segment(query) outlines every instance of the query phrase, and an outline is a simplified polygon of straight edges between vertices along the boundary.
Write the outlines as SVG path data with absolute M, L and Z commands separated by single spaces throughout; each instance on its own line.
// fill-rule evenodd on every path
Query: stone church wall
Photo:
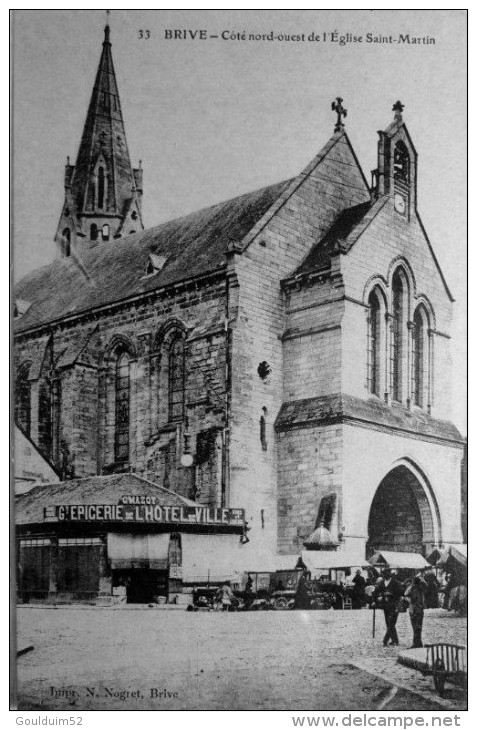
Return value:
M 343 135 L 327 152 L 319 164 L 314 160 L 299 177 L 301 184 L 286 201 L 281 201 L 268 223 L 260 222 L 247 238 L 249 246 L 241 256 L 235 255 L 230 267 L 234 272 L 239 286 L 233 334 L 231 452 L 231 502 L 245 506 L 251 528 L 250 539 L 270 550 L 276 550 L 277 530 L 277 502 L 288 489 L 288 473 L 283 473 L 281 465 L 282 451 L 277 445 L 273 426 L 283 401 L 293 392 L 297 395 L 306 388 L 304 372 L 299 371 L 297 359 L 293 362 L 290 354 L 298 343 L 292 340 L 283 344 L 282 338 L 291 325 L 285 295 L 281 290 L 281 280 L 292 274 L 342 209 L 367 200 L 369 195 L 346 139 Z M 316 359 L 309 377 L 316 389 L 318 374 L 322 368 L 329 374 L 333 366 L 326 361 L 334 356 L 317 339 Z M 259 434 L 259 421 L 265 407 L 267 415 L 267 451 L 263 450 Z M 317 326 L 317 309 L 310 309 L 300 326 L 308 328 Z M 271 374 L 262 379 L 256 370 L 263 361 L 271 367 Z M 288 521 L 281 519 L 279 540 L 284 544 L 282 534 Z M 316 519 L 316 510 L 313 506 L 306 524 Z M 326 345 L 333 344 L 325 334 Z
M 225 282 L 217 279 L 201 286 L 117 307 L 113 305 L 108 310 L 18 337 L 15 354 L 18 367 L 27 362 L 33 362 L 31 409 L 31 434 L 38 434 L 38 386 L 47 376 L 44 354 L 46 343 L 51 343 L 56 371 L 61 381 L 61 410 L 57 449 L 59 461 L 67 461 L 70 476 L 84 476 L 113 470 L 111 447 L 114 437 L 114 409 L 106 396 L 114 385 L 112 371 L 106 367 L 105 356 L 111 343 L 120 338 L 131 345 L 131 399 L 130 459 L 128 468 L 162 484 L 165 480 L 170 488 L 190 496 L 195 492 L 195 468 L 182 468 L 179 463 L 184 444 L 184 424 L 167 424 L 166 404 L 159 390 L 157 372 L 166 366 L 155 338 L 167 323 L 182 323 L 187 333 L 187 360 L 186 395 L 191 451 L 195 452 L 198 434 L 212 430 L 221 435 L 223 431 L 226 383 Z M 198 469 L 197 480 L 201 485 L 196 500 L 211 504 L 219 504 L 222 475 L 222 455 L 215 436 Z

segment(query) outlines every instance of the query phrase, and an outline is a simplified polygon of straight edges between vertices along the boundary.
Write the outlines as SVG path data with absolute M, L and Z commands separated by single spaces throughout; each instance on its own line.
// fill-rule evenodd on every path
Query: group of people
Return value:
M 381 576 L 377 579 L 372 599 L 372 606 L 382 608 L 386 625 L 386 632 L 383 639 L 383 646 L 397 646 L 399 642 L 396 626 L 399 613 L 408 609 L 413 633 L 413 639 L 412 648 L 422 648 L 422 633 L 425 608 L 438 607 L 438 597 L 439 583 L 435 575 L 429 569 L 416 575 L 404 584 L 398 581 L 391 569 L 385 567 Z

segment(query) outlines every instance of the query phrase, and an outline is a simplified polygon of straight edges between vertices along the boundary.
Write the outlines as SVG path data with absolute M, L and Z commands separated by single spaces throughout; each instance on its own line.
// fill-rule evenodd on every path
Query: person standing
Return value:
M 422 632 L 424 615 L 426 591 L 428 586 L 425 580 L 417 574 L 411 584 L 406 590 L 404 596 L 408 598 L 410 603 L 409 608 L 409 614 L 413 632 L 413 639 L 412 648 L 420 648 L 423 646 L 422 641 Z
M 399 581 L 394 577 L 390 568 L 385 568 L 382 575 L 383 580 L 377 584 L 377 602 L 383 609 L 386 625 L 386 632 L 383 641 L 383 646 L 395 646 L 399 645 L 399 641 L 396 628 L 396 625 L 399 612 L 399 602 L 404 592 L 403 587 Z
M 353 592 L 353 601 L 354 607 L 361 609 L 366 603 L 366 579 L 362 575 L 360 569 L 357 569 L 356 573 L 352 581 L 354 585 Z

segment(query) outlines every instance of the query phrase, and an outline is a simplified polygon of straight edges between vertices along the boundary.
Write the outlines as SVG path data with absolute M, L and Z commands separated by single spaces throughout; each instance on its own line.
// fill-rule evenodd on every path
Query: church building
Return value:
M 59 476 L 18 496 L 16 508 L 20 591 L 43 598 L 111 595 L 120 582 L 133 583 L 136 600 L 148 600 L 151 594 L 179 595 L 185 585 L 242 571 L 294 566 L 304 546 L 353 553 L 358 564 L 377 550 L 429 553 L 436 547 L 461 542 L 461 468 L 464 441 L 451 419 L 451 324 L 453 299 L 418 212 L 418 155 L 403 117 L 404 105 L 397 100 L 389 126 L 377 136 L 377 165 L 368 182 L 344 128 L 342 99 L 332 103 L 337 119 L 332 136 L 297 176 L 151 228 L 144 228 L 142 205 L 143 171 L 131 165 L 111 51 L 110 29 L 106 25 L 100 61 L 75 165 L 67 161 L 55 261 L 23 277 L 15 290 L 15 418 L 21 431 Z

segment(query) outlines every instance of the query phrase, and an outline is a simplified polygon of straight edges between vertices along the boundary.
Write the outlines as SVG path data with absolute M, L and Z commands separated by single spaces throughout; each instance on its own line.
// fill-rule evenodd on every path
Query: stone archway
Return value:
M 436 505 L 431 503 L 423 484 L 416 473 L 406 466 L 400 465 L 391 470 L 384 478 L 378 486 L 371 505 L 368 522 L 368 539 L 366 551 L 368 557 L 378 550 L 413 552 L 427 554 L 439 540 Z

